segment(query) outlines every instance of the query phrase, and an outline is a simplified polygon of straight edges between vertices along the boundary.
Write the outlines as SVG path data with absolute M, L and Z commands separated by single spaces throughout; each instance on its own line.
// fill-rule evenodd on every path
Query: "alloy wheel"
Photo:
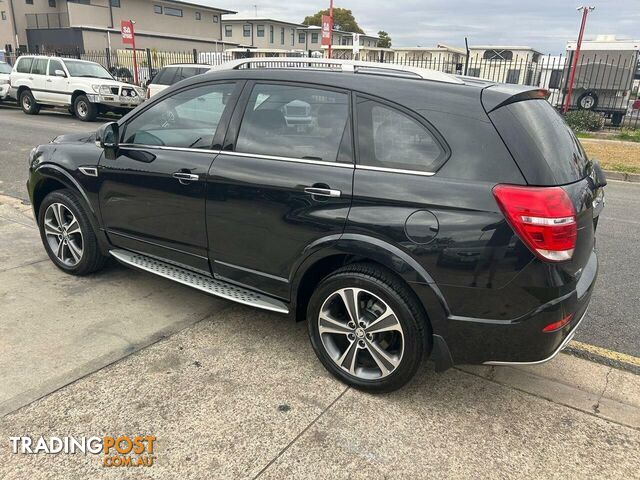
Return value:
M 46 209 L 44 217 L 44 230 L 47 241 L 51 250 L 58 259 L 67 266 L 72 267 L 76 266 L 82 258 L 84 246 L 82 232 L 79 223 L 73 213 L 63 203 L 53 203 Z
M 401 362 L 404 349 L 404 337 L 402 327 L 395 313 L 387 303 L 378 296 L 367 290 L 356 288 L 343 288 L 330 294 L 322 305 L 318 318 L 318 329 L 323 347 L 336 365 L 349 374 L 361 379 L 372 380 L 383 378 L 394 372 Z
M 27 95 L 23 95 L 22 100 L 23 105 L 24 109 L 28 110 L 30 109 L 32 104 L 31 101 L 30 97 Z
M 77 106 L 77 110 L 78 116 L 82 117 L 83 118 L 87 116 L 88 111 L 88 107 L 84 101 L 80 101 Z

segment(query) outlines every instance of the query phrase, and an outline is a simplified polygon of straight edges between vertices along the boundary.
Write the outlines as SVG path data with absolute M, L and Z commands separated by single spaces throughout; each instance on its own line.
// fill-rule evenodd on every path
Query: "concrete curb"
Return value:
M 640 174 L 621 172 L 606 170 L 604 172 L 607 179 L 614 180 L 625 181 L 629 182 L 640 183 Z

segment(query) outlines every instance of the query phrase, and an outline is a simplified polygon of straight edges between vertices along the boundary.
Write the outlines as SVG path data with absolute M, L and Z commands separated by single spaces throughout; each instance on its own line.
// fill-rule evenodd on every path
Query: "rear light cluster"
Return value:
M 556 331 L 561 329 L 571 321 L 573 317 L 573 313 L 569 315 L 556 322 L 547 325 L 541 330 L 545 333 L 548 333 Z
M 498 185 L 493 188 L 494 196 L 507 221 L 527 247 L 540 258 L 546 261 L 559 262 L 571 259 L 575 249 L 577 233 L 576 212 L 571 200 L 565 191 L 560 187 L 527 187 L 507 185 Z

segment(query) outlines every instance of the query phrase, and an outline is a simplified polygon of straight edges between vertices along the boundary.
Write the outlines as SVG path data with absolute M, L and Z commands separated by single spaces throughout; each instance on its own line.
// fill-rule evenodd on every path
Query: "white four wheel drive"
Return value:
M 130 84 L 115 80 L 103 66 L 93 62 L 75 59 L 41 56 L 21 56 L 16 63 L 10 75 L 11 93 L 18 101 L 24 112 L 28 114 L 37 114 L 42 106 L 65 107 L 82 121 L 93 121 L 99 113 L 113 112 L 124 113 L 143 102 L 145 94 L 143 89 Z

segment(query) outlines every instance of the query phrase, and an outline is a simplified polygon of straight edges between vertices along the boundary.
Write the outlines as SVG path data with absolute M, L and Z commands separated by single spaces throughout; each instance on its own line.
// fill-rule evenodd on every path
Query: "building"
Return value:
M 467 75 L 504 83 L 522 84 L 531 85 L 536 84 L 538 80 L 533 76 L 539 71 L 538 64 L 542 53 L 528 46 L 503 46 L 487 45 L 470 47 L 469 65 Z
M 222 20 L 223 40 L 232 43 L 238 44 L 238 52 L 251 48 L 254 54 L 262 54 L 286 52 L 307 51 L 309 47 L 305 25 L 269 18 L 243 18 L 232 15 L 225 15 Z
M 393 48 L 395 61 L 399 63 L 404 63 L 421 67 L 428 68 L 452 74 L 459 74 L 463 73 L 464 62 L 466 57 L 466 51 L 461 48 L 448 46 L 443 44 L 439 44 L 434 48 L 416 47 L 407 47 Z
M 222 15 L 233 12 L 223 9 L 180 0 L 0 0 L 0 18 L 5 20 L 0 20 L 0 48 L 6 43 L 14 49 L 19 46 L 23 50 L 36 51 L 78 49 L 82 51 L 103 50 L 110 46 L 114 49 L 122 46 L 120 35 L 120 20 L 135 20 L 136 48 L 151 48 L 157 50 L 182 51 L 194 49 L 221 50 L 230 46 L 222 37 Z

